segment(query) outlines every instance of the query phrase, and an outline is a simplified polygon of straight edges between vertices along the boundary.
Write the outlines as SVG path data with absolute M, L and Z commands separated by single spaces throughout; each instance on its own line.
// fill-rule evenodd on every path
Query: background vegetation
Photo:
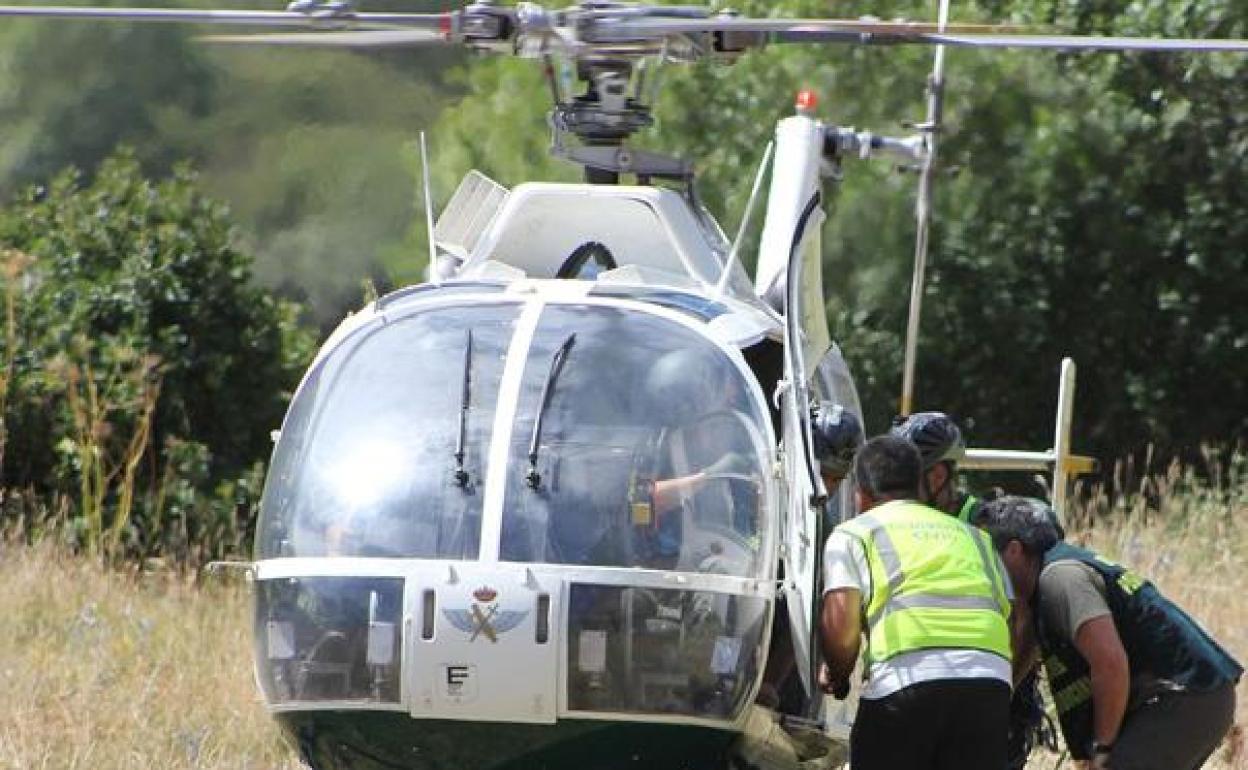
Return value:
M 184 29 L 31 21 L 0 24 L 0 241 L 6 322 L 0 342 L 4 516 L 20 517 L 41 506 L 75 522 L 74 543 L 109 555 L 195 559 L 247 551 L 252 511 L 272 430 L 317 338 L 360 296 L 362 281 L 380 288 L 420 279 L 425 256 L 411 145 L 418 129 L 431 128 L 436 191 L 445 200 L 465 169 L 475 166 L 505 183 L 575 177 L 547 155 L 546 91 L 532 62 L 468 58 L 441 50 L 364 55 L 297 50 L 222 50 L 195 43 Z M 1232 447 L 1248 438 L 1248 232 L 1248 56 L 1068 55 L 958 50 L 949 54 L 947 123 L 920 355 L 918 406 L 951 411 L 979 444 L 1045 446 L 1050 438 L 1058 361 L 1070 354 L 1081 364 L 1075 444 L 1111 463 L 1120 456 L 1196 458 L 1202 446 Z M 711 65 L 669 70 L 655 129 L 640 142 L 698 159 L 701 195 L 729 229 L 738 220 L 760 150 L 799 86 L 817 90 L 824 118 L 889 133 L 922 116 L 923 84 L 933 53 L 924 47 L 780 47 L 751 53 L 731 68 Z M 836 193 L 824 243 L 829 319 L 859 379 L 870 429 L 880 430 L 895 409 L 912 250 L 914 176 L 881 164 L 850 164 Z M 957 20 L 997 19 L 1091 33 L 1247 36 L 1248 6 L 1229 0 L 979 0 L 954 5 Z M 835 9 L 841 15 L 930 18 L 933 8 L 914 0 L 848 0 Z M 743 12 L 819 15 L 827 9 L 812 0 L 742 3 Z
M 89 175 L 120 144 L 131 147 L 145 174 L 161 178 L 186 159 L 201 171 L 199 185 L 205 192 L 230 203 L 241 246 L 256 257 L 256 277 L 266 286 L 279 289 L 288 297 L 303 300 L 304 320 L 323 330 L 358 302 L 360 280 L 370 277 L 383 284 L 410 252 L 405 229 L 417 203 L 413 160 L 407 148 L 417 130 L 433 123 L 443 102 L 458 91 L 443 83 L 442 72 L 464 56 L 455 50 L 393 51 L 365 56 L 333 51 L 212 47 L 192 40 L 204 28 L 5 20 L 0 27 L 0 187 L 6 199 L 30 183 L 44 185 L 69 164 Z M 435 3 L 371 0 L 369 9 L 429 10 Z M 273 5 L 232 0 L 218 5 L 244 7 Z
M 211 49 L 191 42 L 185 29 L 4 21 L 0 36 L 0 515 L 12 530 L 0 549 L 0 768 L 288 768 L 296 765 L 263 713 L 251 681 L 245 592 L 232 583 L 193 586 L 182 570 L 218 556 L 246 556 L 268 441 L 316 341 L 359 297 L 365 280 L 381 289 L 420 279 L 426 254 L 412 143 L 419 129 L 431 129 L 436 193 L 444 201 L 464 171 L 475 166 L 505 183 L 575 177 L 546 156 L 546 93 L 532 62 L 469 59 L 453 52 L 342 53 Z M 1041 447 L 1049 442 L 1058 362 L 1070 354 L 1081 364 L 1075 443 L 1107 461 L 1133 455 L 1085 495 L 1078 537 L 1150 574 L 1242 658 L 1248 655 L 1248 589 L 1242 570 L 1248 504 L 1245 459 L 1226 450 L 1248 436 L 1248 92 L 1248 57 L 953 52 L 948 61 L 947 123 L 920 355 L 918 405 L 954 412 L 978 443 Z M 791 47 L 752 53 L 734 66 L 669 70 L 655 128 L 641 143 L 697 159 L 701 194 L 729 231 L 738 222 L 762 146 L 799 86 L 820 92 L 823 118 L 887 133 L 921 117 L 930 49 Z M 859 378 L 870 428 L 879 430 L 895 409 L 913 238 L 913 177 L 882 164 L 851 164 L 835 195 L 824 252 L 829 319 Z M 1248 4 L 1234 0 L 979 0 L 954 5 L 958 20 L 1000 19 L 1094 33 L 1248 37 Z M 844 0 L 836 14 L 931 18 L 930 2 Z M 745 12 L 823 15 L 824 2 L 750 0 L 735 6 Z M 430 9 L 433 3 L 393 1 L 370 8 Z M 1218 767 L 1246 767 L 1244 755 L 1228 749 Z
M 274 722 L 265 715 L 250 667 L 250 598 L 241 583 L 193 585 L 171 573 L 125 574 L 69 553 L 48 539 L 36 546 L 10 544 L 0 550 L 0 677 L 7 693 L 0 714 L 0 769 L 11 770 L 295 770 L 304 767 L 280 738 Z
M 74 543 L 109 556 L 140 557 L 164 552 L 185 559 L 203 542 L 215 550 L 246 551 L 252 504 L 259 492 L 270 426 L 279 425 L 289 394 L 308 358 L 312 336 L 295 325 L 295 308 L 252 285 L 249 258 L 234 249 L 223 208 L 196 191 L 186 170 L 159 184 L 143 179 L 133 158 L 122 156 L 103 163 L 89 186 L 70 171 L 0 213 L 0 240 L 3 244 L 5 334 L 0 341 L 0 402 L 4 409 L 0 441 L 6 507 L 18 517 L 47 504 L 69 516 Z

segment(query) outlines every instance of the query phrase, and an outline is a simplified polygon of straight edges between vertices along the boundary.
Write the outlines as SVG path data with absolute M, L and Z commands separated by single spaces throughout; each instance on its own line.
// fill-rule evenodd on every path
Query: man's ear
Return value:
M 856 506 L 859 513 L 863 513 L 873 507 L 875 501 L 861 489 L 855 488 L 854 494 Z
M 1021 542 L 1013 539 L 1008 541 L 1001 554 L 1003 559 L 1009 558 L 1009 559 L 1021 562 L 1026 556 L 1026 552 Z

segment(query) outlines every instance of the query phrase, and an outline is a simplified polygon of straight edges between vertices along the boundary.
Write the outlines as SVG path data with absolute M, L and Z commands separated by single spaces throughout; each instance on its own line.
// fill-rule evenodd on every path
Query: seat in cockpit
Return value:
M 568 257 L 558 271 L 555 277 L 561 279 L 572 279 L 593 280 L 603 272 L 614 269 L 618 266 L 612 253 L 606 246 L 597 241 L 587 241 L 576 248 Z

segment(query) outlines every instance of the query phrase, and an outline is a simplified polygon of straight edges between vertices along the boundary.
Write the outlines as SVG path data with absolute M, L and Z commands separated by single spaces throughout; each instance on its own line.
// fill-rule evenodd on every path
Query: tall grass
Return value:
M 196 436 L 185 412 L 201 397 L 187 385 L 185 365 L 173 366 L 153 351 L 168 350 L 167 333 L 178 335 L 199 316 L 176 317 L 159 330 L 116 319 L 114 309 L 134 303 L 126 289 L 58 284 L 68 269 L 14 249 L 0 248 L 0 466 L 5 471 L 0 492 L 0 525 L 42 529 L 50 515 L 77 547 L 115 565 L 158 555 L 191 565 L 246 553 L 265 466 L 258 459 L 248 468 L 233 467 L 241 458 L 228 459 L 235 450 L 217 446 L 218 458 L 203 435 Z M 220 302 L 242 302 L 230 312 L 259 307 L 278 313 L 247 327 L 267 361 L 282 360 L 276 379 L 259 377 L 275 390 L 254 396 L 262 401 L 274 395 L 269 412 L 281 401 L 279 382 L 294 375 L 305 342 L 293 326 L 293 308 L 272 306 L 250 295 L 227 300 L 215 295 Z M 209 346 L 198 352 L 195 366 L 222 376 L 239 363 L 236 354 Z M 89 307 L 65 309 L 87 292 L 93 297 Z M 276 337 L 284 338 L 285 353 L 266 347 Z M 182 377 L 166 378 L 173 369 Z
M 28 535 L 0 542 L 0 770 L 294 770 L 301 767 L 266 714 L 255 689 L 251 670 L 249 598 L 241 581 L 195 580 L 182 574 L 106 567 L 102 560 L 69 555 L 54 536 L 35 540 Z M 1248 458 L 1241 456 L 1226 464 L 1197 469 L 1177 467 L 1127 488 L 1125 472 L 1114 486 L 1091 491 L 1071 518 L 1071 539 L 1131 564 L 1204 624 L 1241 662 L 1248 658 Z M 1209 766 L 1218 770 L 1248 770 L 1248 753 L 1232 739 Z M 1070 765 L 1057 755 L 1038 754 L 1030 765 L 1035 769 Z M 1240 685 L 1240 702 L 1248 704 L 1248 687 Z M 1248 724 L 1248 706 L 1237 721 Z
M 98 559 L 69 556 L 49 540 L 36 545 L 0 545 L 0 739 L 0 768 L 11 770 L 284 770 L 299 767 L 260 704 L 251 673 L 248 598 L 242 585 L 210 582 L 198 586 L 174 573 L 144 574 L 106 569 Z
M 1073 513 L 1071 539 L 1127 564 L 1151 579 L 1168 596 L 1201 622 L 1242 661 L 1248 663 L 1248 557 L 1248 454 L 1237 453 L 1224 462 L 1210 452 L 1201 466 L 1171 464 L 1164 473 L 1146 476 L 1132 489 L 1099 488 Z

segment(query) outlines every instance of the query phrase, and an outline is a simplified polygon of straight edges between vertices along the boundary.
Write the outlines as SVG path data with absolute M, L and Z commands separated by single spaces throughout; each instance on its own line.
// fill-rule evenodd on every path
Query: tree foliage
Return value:
M 1153 444 L 1167 452 L 1193 448 L 1200 442 L 1248 438 L 1248 322 L 1238 309 L 1248 291 L 1248 223 L 1244 221 L 1248 159 L 1248 61 L 1242 57 L 1134 55 L 1048 57 L 1040 73 L 977 97 L 950 144 L 951 157 L 968 171 L 946 190 L 925 318 L 926 399 L 975 419 L 980 434 L 998 442 L 1021 432 L 1034 443 L 1048 437 L 1058 360 L 1072 354 L 1080 365 L 1080 436 L 1103 456 Z M 1016 4 L 1064 27 L 1097 34 L 1244 35 L 1248 28 L 1248 7 L 1218 0 L 1183 3 Z
M 252 285 L 250 258 L 234 248 L 225 208 L 197 191 L 193 174 L 184 168 L 157 184 L 142 177 L 135 157 L 126 154 L 106 161 L 87 185 L 74 170 L 60 174 L 48 189 L 33 188 L 0 214 L 0 242 L 6 254 L 6 312 L 9 320 L 0 356 L 5 366 L 3 486 L 52 494 L 78 492 L 82 513 L 99 530 L 111 515 L 127 519 L 136 506 L 145 510 L 149 532 L 128 532 L 130 538 L 159 535 L 175 476 L 192 485 L 185 492 L 210 495 L 219 484 L 247 476 L 267 453 L 269 431 L 280 424 L 288 397 L 310 355 L 310 336 L 295 326 L 297 308 Z
M 462 57 L 453 51 L 407 51 L 368 56 L 340 51 L 213 47 L 193 40 L 194 27 L 90 22 L 4 20 L 0 34 L 0 194 L 7 198 L 28 184 L 43 184 L 69 164 L 89 174 L 120 144 L 131 147 L 146 174 L 163 177 L 185 158 L 201 171 L 200 185 L 211 194 L 230 201 L 242 242 L 256 257 L 256 277 L 264 284 L 302 302 L 309 320 L 325 328 L 358 304 L 360 279 L 367 275 L 386 285 L 392 274 L 412 275 L 423 246 L 408 240 L 408 225 L 417 209 L 414 167 L 403 160 L 406 146 L 435 119 L 447 89 L 439 79 L 447 64 Z M 410 3 L 372 3 L 372 9 L 421 10 Z
M 917 406 L 948 410 L 969 424 L 976 443 L 1035 446 L 1050 442 L 1059 359 L 1070 354 L 1080 365 L 1076 443 L 1110 459 L 1152 443 L 1167 451 L 1248 437 L 1248 318 L 1236 310 L 1248 293 L 1245 191 L 1248 187 L 1248 58 L 1229 55 L 1085 54 L 949 51 L 946 121 L 920 347 Z M 731 67 L 704 65 L 667 71 L 656 131 L 640 142 L 696 159 L 702 197 L 729 228 L 740 217 L 761 149 L 799 87 L 817 90 L 823 119 L 886 133 L 923 118 L 923 84 L 934 54 L 924 47 L 792 47 L 753 52 Z M 850 163 L 835 193 L 824 240 L 829 319 L 856 372 L 872 429 L 880 429 L 896 410 L 913 244 L 914 176 L 877 164 Z M 445 112 L 440 135 L 457 150 L 438 159 L 442 179 L 473 165 L 507 183 L 556 176 L 543 152 L 545 88 L 531 62 L 490 61 L 467 72 L 468 99 Z M 1228 0 L 1079 0 L 985 0 L 953 7 L 957 21 L 1001 20 L 1096 34 L 1244 37 L 1248 32 L 1248 6 Z M 837 6 L 839 16 L 932 18 L 934 7 L 917 2 L 850 3 Z M 790 0 L 739 6 L 744 13 L 824 15 L 824 4 Z
M 218 80 L 202 46 L 196 46 L 172 29 L 149 26 L 74 24 L 7 21 L 0 28 L 0 121 L 6 127 L 0 145 L 0 188 L 14 189 L 24 183 L 45 182 L 68 165 L 91 170 L 121 142 L 137 149 L 136 156 L 148 166 L 170 168 L 189 148 L 170 138 L 161 125 L 170 120 L 191 122 L 204 119 L 216 97 Z

